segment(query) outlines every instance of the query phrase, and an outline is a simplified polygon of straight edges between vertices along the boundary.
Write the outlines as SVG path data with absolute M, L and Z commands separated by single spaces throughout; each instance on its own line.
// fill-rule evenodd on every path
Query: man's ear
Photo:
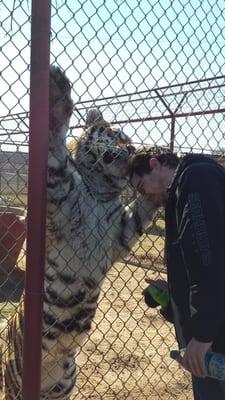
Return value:
M 158 159 L 153 157 L 149 159 L 149 163 L 150 169 L 154 169 L 160 167 L 161 164 L 160 163 Z
M 86 126 L 88 127 L 95 124 L 96 123 L 100 121 L 103 121 L 104 123 L 104 119 L 103 116 L 101 112 L 98 108 L 96 108 L 88 110 L 88 113 L 86 119 Z

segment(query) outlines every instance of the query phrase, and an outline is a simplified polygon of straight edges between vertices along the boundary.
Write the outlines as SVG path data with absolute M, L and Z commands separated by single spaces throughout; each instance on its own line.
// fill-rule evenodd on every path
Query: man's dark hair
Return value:
M 170 168 L 176 168 L 179 162 L 179 158 L 176 153 L 171 152 L 171 150 L 167 148 L 159 146 L 153 146 L 149 147 L 144 147 L 138 150 L 131 155 L 129 159 L 129 176 L 131 181 L 134 173 L 142 177 L 145 174 L 150 172 L 151 170 L 149 163 L 149 158 L 155 158 L 159 161 L 161 165 L 167 166 Z

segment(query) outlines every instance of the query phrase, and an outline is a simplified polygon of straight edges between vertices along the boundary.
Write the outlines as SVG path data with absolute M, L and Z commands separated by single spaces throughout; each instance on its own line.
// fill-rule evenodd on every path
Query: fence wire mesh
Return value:
M 157 309 L 146 307 L 142 292 L 146 286 L 145 277 L 166 279 L 164 260 L 164 216 L 162 211 L 136 243 L 119 258 L 112 254 L 121 250 L 116 238 L 121 232 L 120 216 L 125 213 L 125 205 L 136 199 L 128 185 L 118 187 L 122 172 L 117 176 L 115 162 L 110 170 L 112 146 L 116 147 L 115 136 L 119 126 L 137 148 L 147 144 L 167 146 L 179 153 L 203 152 L 222 161 L 225 147 L 224 136 L 225 87 L 224 4 L 220 0 L 176 0 L 134 0 L 130 2 L 123 0 L 59 0 L 52 3 L 51 46 L 51 63 L 65 72 L 71 84 L 74 106 L 66 137 L 66 144 L 75 161 L 67 172 L 66 166 L 61 176 L 58 168 L 66 158 L 60 139 L 56 151 L 50 138 L 53 153 L 49 157 L 49 199 L 48 212 L 53 212 L 54 218 L 48 213 L 48 233 L 43 332 L 42 399 L 57 399 L 188 399 L 192 399 L 190 378 L 169 356 L 170 350 L 176 347 L 173 326 L 164 320 Z M 25 268 L 29 114 L 29 77 L 31 6 L 28 0 L 2 0 L 1 4 L 0 147 L 0 282 L 2 353 L 3 375 L 10 369 L 9 359 L 18 361 L 21 346 L 20 325 L 15 323 L 15 315 L 19 315 Z M 51 82 L 57 83 L 55 89 L 50 90 L 53 124 L 62 123 L 65 115 L 70 113 L 70 102 L 65 80 L 58 70 L 53 70 Z M 87 141 L 80 138 L 89 118 L 93 117 L 88 110 L 97 108 L 116 132 L 112 138 L 107 123 L 98 121 L 110 134 L 97 137 L 94 130 Z M 100 202 L 99 197 L 104 192 L 104 179 L 108 172 L 107 192 Z M 74 377 L 73 350 L 76 350 L 76 384 Z M 71 171 L 79 171 L 71 184 Z M 103 156 L 108 168 L 99 167 Z M 124 138 L 119 145 L 125 147 L 129 140 Z M 81 336 L 87 332 L 87 340 L 82 343 Z M 15 386 L 22 381 L 15 375 Z M 118 205 L 113 219 L 113 204 Z M 22 399 L 19 391 L 13 398 Z M 88 323 L 93 319 L 91 331 Z M 3 385 L 2 398 L 6 398 Z M 118 182 L 112 180 L 113 173 Z

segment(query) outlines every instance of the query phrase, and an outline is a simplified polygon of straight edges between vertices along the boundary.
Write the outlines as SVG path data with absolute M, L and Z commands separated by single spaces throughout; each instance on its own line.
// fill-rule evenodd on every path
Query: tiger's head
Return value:
M 104 120 L 101 112 L 97 109 L 91 109 L 88 113 L 86 121 L 86 126 L 76 144 L 74 152 L 74 157 L 77 168 L 83 177 L 85 176 L 95 184 L 101 183 L 101 187 L 109 187 L 116 191 L 123 189 L 127 185 L 128 163 L 128 157 L 134 150 L 130 139 L 122 130 L 115 127 L 115 126 Z

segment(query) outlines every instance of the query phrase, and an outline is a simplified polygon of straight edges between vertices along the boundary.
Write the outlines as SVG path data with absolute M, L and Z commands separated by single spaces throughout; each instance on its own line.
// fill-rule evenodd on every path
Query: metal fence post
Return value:
M 49 101 L 49 63 L 50 41 L 50 24 L 51 4 L 51 0 L 32 0 L 32 7 L 31 50 L 31 74 L 30 85 L 31 89 L 30 98 L 30 125 L 29 158 L 28 199 L 27 244 L 26 278 L 25 287 L 25 314 L 24 337 L 23 360 L 23 400 L 40 400 L 40 395 L 41 339 L 42 323 L 43 291 L 44 261 L 45 257 L 45 235 L 46 213 L 46 187 L 47 165 L 48 139 Z

